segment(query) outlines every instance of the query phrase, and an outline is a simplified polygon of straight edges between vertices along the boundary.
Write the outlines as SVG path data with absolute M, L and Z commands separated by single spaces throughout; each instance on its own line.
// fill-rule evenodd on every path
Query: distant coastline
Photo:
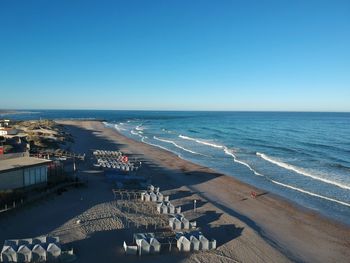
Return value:
M 1 110 L 0 108 L 0 115 L 4 115 L 17 114 L 18 112 L 19 111 L 11 110 Z
M 19 114 L 26 114 L 37 113 L 35 112 L 29 111 L 13 110 L 1 110 L 0 108 L 0 116 L 12 115 Z

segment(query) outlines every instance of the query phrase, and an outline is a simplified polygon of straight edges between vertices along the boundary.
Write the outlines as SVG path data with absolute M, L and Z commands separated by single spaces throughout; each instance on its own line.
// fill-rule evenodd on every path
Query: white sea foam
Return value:
M 171 150 L 165 147 L 161 146 L 157 144 L 154 144 L 150 142 L 145 141 L 145 139 L 149 138 L 145 136 L 143 137 L 142 137 L 141 141 L 144 143 L 157 147 L 162 149 L 173 153 Z M 176 153 L 178 157 L 182 158 L 181 155 Z
M 121 124 L 117 125 L 119 124 L 115 124 L 114 126 L 116 130 L 121 131 L 126 129 L 120 127 Z
M 314 179 L 320 181 L 337 186 L 341 188 L 350 190 L 350 186 L 342 184 L 338 182 L 333 181 L 328 179 L 322 178 L 315 175 L 309 173 L 297 167 L 291 165 L 274 159 L 262 153 L 257 152 L 256 155 L 267 161 L 285 169 L 293 171 L 297 173 Z
M 143 125 L 138 125 L 138 127 L 137 125 L 135 129 L 139 131 L 143 131 L 145 129 L 141 126 Z
M 223 149 L 224 147 L 225 146 L 215 144 L 210 142 L 205 141 L 194 138 L 188 137 L 189 136 L 179 135 L 179 137 L 183 139 L 188 140 L 194 141 L 201 144 L 209 146 L 216 148 L 220 148 Z
M 224 150 L 225 154 L 230 155 L 232 157 L 233 157 L 234 162 L 239 163 L 245 166 L 256 175 L 260 176 L 264 176 L 263 175 L 259 173 L 250 166 L 249 164 L 239 160 L 237 158 L 234 154 L 232 150 L 231 150 L 226 147 L 224 147 Z
M 133 130 L 129 131 L 132 133 L 130 134 L 136 135 L 142 138 L 143 138 L 143 136 L 137 132 L 136 132 Z
M 256 175 L 260 176 L 264 176 L 263 175 L 254 170 L 250 165 L 242 161 L 238 160 L 236 156 L 234 155 L 232 150 L 229 149 L 225 146 L 216 144 L 198 139 L 182 135 L 179 135 L 179 137 L 183 139 L 197 142 L 197 143 L 224 150 L 225 154 L 229 155 L 232 157 L 233 157 L 234 162 L 239 163 L 245 166 Z
M 346 185 L 323 178 L 317 176 L 309 173 L 299 168 L 272 158 L 262 153 L 257 152 L 256 155 L 267 161 L 285 169 L 290 170 L 302 175 L 330 184 L 337 186 L 344 189 L 350 189 L 350 186 Z M 182 135 L 179 135 L 179 137 L 185 140 L 195 141 L 200 144 L 220 149 L 223 149 L 225 153 L 233 158 L 234 162 L 239 163 L 245 166 L 250 170 L 256 175 L 260 176 L 264 176 L 256 171 L 248 164 L 242 161 L 238 160 L 233 151 L 227 148 L 226 146 L 214 144 L 214 143 Z M 324 196 L 302 189 L 286 184 L 273 180 L 265 176 L 267 180 L 268 180 L 275 184 L 297 191 L 302 193 L 346 206 L 350 207 L 350 203 Z M 149 137 L 141 135 L 143 129 L 139 126 L 135 128 L 138 132 L 131 130 L 131 133 L 140 137 L 142 142 L 162 149 L 170 152 L 174 152 L 169 149 L 160 145 L 145 141 Z M 159 138 L 154 136 L 154 139 L 165 142 L 170 143 L 179 148 L 185 151 L 195 154 L 200 154 L 182 147 L 172 141 Z M 119 131 L 125 129 L 120 127 L 124 123 L 114 124 L 104 122 L 103 124 L 109 127 L 113 127 Z M 180 154 L 176 153 L 180 158 L 182 158 Z
M 343 205 L 348 206 L 350 207 L 350 204 L 345 202 L 341 201 L 331 198 L 316 194 L 302 189 L 285 184 L 275 181 L 270 179 L 270 181 L 276 184 L 292 189 L 306 194 L 330 201 L 338 203 Z
M 307 194 L 312 196 L 319 197 L 319 198 L 334 202 L 347 206 L 350 206 L 350 204 L 345 202 L 328 197 L 316 194 L 299 188 L 291 186 L 290 185 L 278 182 L 267 177 L 266 176 L 267 180 L 268 180 L 274 183 L 282 186 L 288 188 Z M 265 176 L 257 172 L 248 164 L 237 159 L 233 152 L 227 148 L 225 146 L 224 152 L 225 150 L 225 153 L 233 157 L 234 161 L 241 164 L 246 166 L 255 174 L 261 176 Z
M 183 150 L 187 152 L 189 152 L 193 154 L 202 155 L 202 154 L 196 152 L 185 148 L 177 144 L 173 141 L 160 138 L 159 138 L 155 136 L 153 136 L 154 139 L 160 141 L 172 144 L 176 147 Z

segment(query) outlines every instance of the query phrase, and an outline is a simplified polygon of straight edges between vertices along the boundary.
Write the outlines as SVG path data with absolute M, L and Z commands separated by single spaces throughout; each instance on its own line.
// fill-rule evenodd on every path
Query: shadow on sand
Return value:
M 190 198 L 195 193 L 201 198 L 196 200 L 198 209 L 209 202 L 225 213 L 237 218 L 242 221 L 257 232 L 267 241 L 275 247 L 282 251 L 280 246 L 267 236 L 257 224 L 248 217 L 221 203 L 219 201 L 213 200 L 204 193 L 198 193 L 194 186 L 214 179 L 223 175 L 218 173 L 201 170 L 188 171 L 182 167 L 172 168 L 167 168 L 156 164 L 150 161 L 147 156 L 140 154 L 128 154 L 130 158 L 137 158 L 143 161 L 143 166 L 140 172 L 148 174 L 161 189 L 161 191 L 173 191 L 170 200 L 178 200 L 182 198 Z M 70 243 L 78 252 L 78 262 L 107 262 L 116 261 L 112 258 L 123 256 L 122 247 L 123 240 L 131 240 L 134 229 L 121 229 L 115 230 L 96 232 L 87 238 Z M 113 196 L 110 190 L 110 186 L 106 186 L 106 194 L 102 197 L 91 198 L 90 202 L 85 202 L 81 205 L 78 201 L 71 202 L 67 199 L 67 206 L 62 208 L 54 213 L 53 215 L 43 214 L 37 223 L 26 223 L 22 236 L 18 237 L 3 237 L 6 238 L 16 238 L 29 237 L 38 235 L 48 233 L 60 226 L 72 218 L 82 213 L 97 204 L 113 200 Z M 76 143 L 71 146 L 71 150 L 78 152 L 86 152 L 87 165 L 91 166 L 92 152 L 94 149 L 117 150 L 123 150 L 128 147 L 124 144 L 118 143 L 114 140 L 108 139 L 99 131 L 91 131 L 71 125 L 66 125 L 68 131 L 74 135 L 80 135 L 74 137 Z M 216 239 L 219 246 L 223 245 L 240 236 L 244 229 L 231 224 L 221 225 L 215 225 L 215 221 L 219 219 L 222 214 L 215 211 L 207 211 L 196 218 L 197 224 L 200 226 L 203 233 L 210 238 Z M 147 257 L 142 257 L 142 262 L 163 262 L 167 261 L 172 262 L 180 261 L 188 256 L 181 254 L 170 254 L 160 259 L 158 256 Z M 190 201 L 183 205 L 183 211 L 188 211 L 192 209 L 193 205 Z M 134 262 L 136 257 L 123 257 L 122 262 Z M 163 174 L 171 174 L 172 181 Z M 178 189 L 185 186 L 191 191 Z M 64 193 L 63 196 L 70 196 L 70 193 Z M 90 143 L 86 149 L 86 140 Z M 90 182 L 88 188 L 94 188 Z M 91 189 L 87 194 L 94 194 Z M 56 220 L 49 221 L 54 218 L 57 213 Z M 84 196 L 85 190 L 80 190 Z M 262 193 L 257 196 L 261 196 L 268 193 Z M 288 254 L 284 250 L 283 254 Z M 141 232 L 141 230 L 135 230 Z

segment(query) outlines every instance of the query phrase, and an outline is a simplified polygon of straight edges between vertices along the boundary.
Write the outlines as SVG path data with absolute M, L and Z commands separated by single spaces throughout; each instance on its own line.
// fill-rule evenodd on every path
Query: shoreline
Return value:
M 102 120 L 91 120 L 94 122 L 100 122 L 103 124 L 104 128 L 109 129 L 116 133 L 119 136 L 137 143 L 140 143 L 156 149 L 167 154 L 173 155 L 176 158 L 178 158 L 183 161 L 202 168 L 209 170 L 214 174 L 218 174 L 218 176 L 225 176 L 233 179 L 237 183 L 244 185 L 256 191 L 262 192 L 266 192 L 268 191 L 240 180 L 232 175 L 224 173 L 225 172 L 218 171 L 213 168 L 193 162 L 182 157 L 165 148 L 154 145 L 153 144 L 135 140 L 124 135 L 117 130 L 106 126 L 101 122 L 105 122 Z M 305 212 L 319 217 L 323 220 L 328 221 L 331 223 L 338 224 L 350 228 L 350 224 L 323 214 L 320 212 L 311 208 L 309 208 L 283 196 L 278 195 L 277 193 L 267 193 L 272 197 L 282 202 L 286 202 L 290 206 L 291 206 L 295 209 L 300 210 L 300 212 Z M 72 122 L 79 121 L 92 121 L 90 120 L 56 120 L 59 121 L 65 122 L 74 121 Z
M 290 261 L 304 261 L 321 262 L 326 259 L 346 262 L 346 257 L 350 255 L 349 249 L 350 245 L 350 228 L 343 223 L 327 217 L 316 212 L 277 195 L 269 193 L 264 193 L 254 200 L 249 197 L 250 191 L 262 191 L 228 175 L 221 174 L 211 169 L 187 161 L 170 152 L 142 142 L 135 141 L 110 128 L 106 127 L 100 122 L 66 121 L 62 124 L 81 127 L 85 129 L 98 131 L 110 140 L 114 140 L 123 145 L 122 151 L 132 154 L 141 154 L 149 161 L 169 171 L 167 177 L 172 180 L 177 180 L 194 192 L 199 192 L 200 196 L 225 213 L 239 221 L 262 237 L 268 244 L 284 254 Z
M 143 165 L 139 172 L 146 176 L 151 176 L 153 184 L 160 187 L 163 194 L 169 195 L 173 206 L 180 206 L 186 218 L 196 221 L 201 231 L 209 238 L 217 239 L 217 250 L 185 254 L 173 252 L 141 258 L 145 262 L 184 262 L 188 263 L 239 262 L 347 262 L 350 255 L 350 229 L 346 226 L 322 217 L 306 208 L 300 208 L 290 202 L 270 193 L 262 192 L 255 188 L 239 181 L 231 176 L 227 176 L 202 166 L 181 159 L 172 153 L 126 137 L 96 121 L 71 121 L 56 121 L 63 124 L 66 131 L 73 135 L 74 142 L 71 146 L 71 151 L 86 152 L 86 161 L 78 166 L 78 173 L 89 182 L 85 187 L 70 190 L 60 195 L 53 195 L 48 198 L 0 217 L 0 243 L 7 239 L 28 238 L 43 235 L 58 236 L 63 244 L 74 248 L 78 256 L 77 263 L 104 262 L 137 262 L 140 258 L 125 256 L 122 247 L 123 241 L 130 242 L 134 233 L 152 231 L 148 229 L 139 229 L 127 226 L 120 221 L 121 211 L 117 208 L 111 191 L 114 185 L 106 180 L 102 173 L 91 169 L 94 160 L 92 154 L 94 149 L 120 150 L 132 158 L 142 159 Z M 260 194 L 255 200 L 249 196 L 252 189 Z M 197 200 L 197 211 L 193 210 L 193 200 Z M 81 224 L 75 224 L 78 219 Z
M 13 110 L 0 110 L 0 116 L 14 115 L 21 114 L 30 114 L 37 113 L 33 111 L 29 111 Z

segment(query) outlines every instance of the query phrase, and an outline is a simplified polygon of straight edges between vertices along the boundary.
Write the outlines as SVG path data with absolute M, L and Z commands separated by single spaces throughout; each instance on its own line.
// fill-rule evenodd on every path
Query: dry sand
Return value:
M 302 208 L 269 193 L 264 193 L 231 177 L 217 173 L 207 168 L 182 160 L 175 155 L 152 146 L 131 140 L 110 129 L 105 128 L 102 123 L 93 121 L 64 121 L 65 125 L 74 136 L 75 140 L 72 151 L 88 153 L 88 159 L 93 149 L 119 149 L 144 161 L 142 172 L 152 175 L 153 182 L 161 187 L 161 191 L 171 195 L 172 202 L 176 205 L 181 205 L 186 217 L 196 220 L 205 235 L 218 241 L 218 247 L 216 251 L 182 254 L 176 253 L 142 257 L 142 262 L 288 262 L 292 261 L 303 262 L 349 262 L 350 254 L 350 228 L 322 217 L 316 213 Z M 89 179 L 88 187 L 71 190 L 63 194 L 10 213 L 0 218 L 0 243 L 5 239 L 31 237 L 44 234 L 59 235 L 63 243 L 73 246 L 79 258 L 77 262 L 132 262 L 140 260 L 136 257 L 125 257 L 121 248 L 123 240 L 131 240 L 133 232 L 138 230 L 127 228 L 119 219 L 122 212 L 115 205 L 111 191 L 112 186 L 106 182 L 101 174 L 89 173 L 86 167 L 79 167 Z M 250 198 L 249 193 L 254 190 L 262 194 L 256 199 Z M 195 214 L 191 208 L 194 199 L 198 200 L 197 204 L 198 210 Z M 81 220 L 81 224 L 77 225 L 76 220 Z

